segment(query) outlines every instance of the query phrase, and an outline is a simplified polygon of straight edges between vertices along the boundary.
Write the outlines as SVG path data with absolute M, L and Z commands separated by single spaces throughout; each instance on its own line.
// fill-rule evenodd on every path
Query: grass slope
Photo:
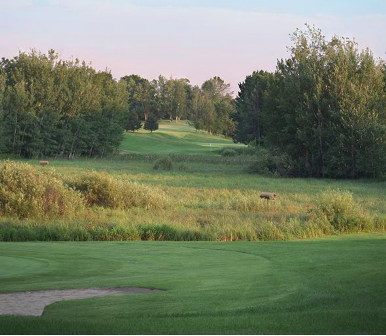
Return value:
M 306 334 L 384 334 L 386 330 L 384 317 L 386 310 L 386 289 L 384 282 L 386 275 L 386 234 L 373 234 L 369 235 L 356 235 L 309 241 L 254 243 L 238 242 L 234 243 L 136 242 L 46 243 L 0 243 L 0 292 L 66 288 L 126 286 L 136 286 L 165 289 L 165 293 L 156 293 L 137 296 L 115 296 L 57 303 L 47 307 L 42 318 L 7 316 L 0 316 L 0 333 L 7 334 L 29 333 L 50 334 L 96 333 L 147 334 L 203 333 L 280 334 L 285 333 Z
M 234 144 L 231 140 L 221 136 L 212 136 L 205 132 L 201 131 L 197 134 L 194 128 L 185 121 L 180 121 L 176 123 L 165 121 L 160 123 L 159 130 L 151 133 L 142 129 L 138 132 L 133 133 L 127 132 L 121 145 L 120 152 L 142 154 L 211 154 L 215 150 L 224 147 L 231 147 L 244 146 L 239 144 Z

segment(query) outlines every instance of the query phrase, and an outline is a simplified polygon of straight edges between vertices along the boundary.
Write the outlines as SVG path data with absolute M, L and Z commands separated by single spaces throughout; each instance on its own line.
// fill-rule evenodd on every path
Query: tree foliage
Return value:
M 134 132 L 142 127 L 142 125 L 141 121 L 136 112 L 133 112 L 129 113 L 126 126 L 126 130 L 129 131 Z
M 385 66 L 382 60 L 377 60 L 369 50 L 359 50 L 355 41 L 335 36 L 328 42 L 319 29 L 308 26 L 305 31 L 297 30 L 292 36 L 293 45 L 289 48 L 290 58 L 283 60 L 279 60 L 274 74 L 254 73 L 240 85 L 240 91 L 236 101 L 236 112 L 234 116 L 237 126 L 234 139 L 246 143 L 254 140 L 260 142 L 263 138 L 267 145 L 287 155 L 291 161 L 291 165 L 296 175 L 323 177 L 355 178 L 363 176 L 380 176 L 386 172 L 386 132 Z
M 268 72 L 263 71 L 255 72 L 246 77 L 245 81 L 239 84 L 239 93 L 235 100 L 236 109 L 232 116 L 233 120 L 237 123 L 237 127 L 234 133 L 233 137 L 235 141 L 247 144 L 254 142 L 261 143 L 265 132 L 263 122 L 264 96 L 267 90 L 268 85 L 268 81 L 272 78 L 272 74 Z
M 27 157 L 62 156 L 71 158 L 75 156 L 102 156 L 115 151 L 121 142 L 124 129 L 133 132 L 141 128 L 143 120 L 145 129 L 152 132 L 158 129 L 158 119 L 167 119 L 171 122 L 187 118 L 196 129 L 219 135 L 232 136 L 235 142 L 262 145 L 270 149 L 258 168 L 266 162 L 274 162 L 278 172 L 285 166 L 289 175 L 344 178 L 373 177 L 386 175 L 386 65 L 384 60 L 376 59 L 369 49 L 360 50 L 354 40 L 334 36 L 328 41 L 318 29 L 308 26 L 304 31 L 298 30 L 293 34 L 288 58 L 279 60 L 274 73 L 255 71 L 239 84 L 238 96 L 233 99 L 229 84 L 219 77 L 210 78 L 200 86 L 192 86 L 187 78 L 167 78 L 163 76 L 151 81 L 136 75 L 124 76 L 117 82 L 108 71 L 97 72 L 89 65 L 78 60 L 63 61 L 52 49 L 46 55 L 33 50 L 29 53 L 21 53 L 12 59 L 2 59 L 0 63 L 0 151 Z M 269 153 L 275 153 L 275 160 L 271 160 Z
M 167 119 L 177 122 L 181 119 L 188 119 L 195 126 L 196 130 L 204 130 L 212 134 L 219 134 L 230 135 L 234 130 L 234 123 L 230 117 L 234 110 L 233 98 L 230 89 L 230 85 L 225 83 L 220 77 L 214 77 L 204 82 L 201 87 L 191 85 L 188 79 L 184 78 L 176 79 L 159 76 L 156 80 L 149 81 L 136 75 L 130 75 L 122 78 L 127 84 L 129 108 L 128 113 L 128 120 L 133 120 L 135 115 L 142 116 L 142 120 L 146 120 L 150 114 L 155 116 L 159 119 Z
M 150 115 L 149 115 L 144 125 L 144 129 L 146 130 L 150 130 L 152 134 L 152 132 L 158 130 L 159 126 L 158 120 L 156 116 L 152 114 Z
M 64 61 L 59 59 L 57 54 L 52 49 L 47 55 L 33 50 L 29 53 L 21 53 L 12 59 L 3 59 L 0 63 L 0 111 L 1 125 L 0 136 L 1 150 L 25 157 L 60 156 L 73 157 L 77 155 L 97 156 L 104 155 L 115 151 L 122 139 L 123 130 L 122 123 L 127 106 L 127 95 L 124 83 L 115 81 L 109 72 L 98 72 L 84 62 L 78 60 Z

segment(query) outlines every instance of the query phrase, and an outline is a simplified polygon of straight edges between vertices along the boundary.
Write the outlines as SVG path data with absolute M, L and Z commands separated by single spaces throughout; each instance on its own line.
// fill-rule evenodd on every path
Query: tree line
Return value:
M 125 83 L 121 81 L 117 82 L 108 71 L 98 72 L 84 62 L 77 60 L 64 61 L 59 59 L 57 54 L 52 49 L 47 55 L 34 51 L 30 53 L 21 53 L 12 59 L 2 59 L 0 63 L 0 151 L 25 157 L 46 157 L 61 156 L 71 158 L 75 156 L 102 156 L 112 152 L 117 148 L 123 138 L 123 124 L 126 117 L 127 107 L 127 93 Z
M 201 87 L 191 85 L 189 80 L 185 78 L 178 79 L 168 78 L 161 75 L 156 79 L 150 81 L 137 75 L 130 75 L 122 78 L 127 84 L 127 89 L 129 96 L 129 112 L 125 130 L 134 132 L 142 127 L 142 121 L 146 122 L 150 117 L 153 125 L 153 119 L 164 119 L 177 122 L 182 119 L 188 119 L 196 130 L 204 130 L 212 134 L 223 134 L 229 136 L 233 133 L 235 126 L 233 121 L 230 117 L 234 110 L 234 106 L 232 94 L 229 84 L 225 83 L 220 77 L 214 77 L 204 82 Z
M 351 178 L 383 176 L 386 172 L 386 66 L 384 61 L 375 57 L 368 49 L 360 50 L 354 40 L 334 36 L 328 41 L 318 29 L 308 26 L 305 31 L 297 30 L 292 36 L 289 58 L 278 60 L 275 72 L 255 71 L 239 84 L 239 91 L 234 99 L 229 85 L 219 77 L 210 78 L 200 86 L 192 86 L 187 78 L 168 78 L 161 76 L 151 81 L 136 75 L 125 76 L 118 80 L 114 79 L 109 71 L 97 71 L 87 64 L 78 60 L 61 60 L 53 50 L 43 54 L 34 50 L 0 62 L 0 151 L 25 157 L 48 157 L 103 156 L 116 151 L 126 131 L 134 132 L 142 127 L 150 131 L 157 131 L 159 118 L 176 122 L 185 118 L 199 131 L 232 137 L 234 141 L 268 149 L 288 171 L 289 175 L 323 177 Z
M 233 136 L 235 141 L 268 147 L 274 152 L 284 156 L 292 175 L 303 176 L 346 178 L 371 177 L 381 176 L 386 173 L 386 68 L 384 60 L 375 58 L 369 49 L 359 50 L 358 45 L 352 40 L 335 36 L 328 42 L 319 29 L 308 26 L 305 31 L 297 30 L 292 36 L 292 45 L 289 49 L 291 57 L 278 61 L 275 73 L 260 71 L 246 77 L 245 81 L 239 85 L 239 92 L 235 100 L 236 108 L 232 117 L 237 126 Z
M 167 79 L 161 75 L 157 80 L 149 81 L 136 75 L 125 76 L 116 81 L 109 71 L 97 71 L 88 64 L 77 59 L 68 61 L 60 59 L 53 49 L 46 54 L 33 50 L 29 53 L 22 53 L 11 59 L 2 58 L 0 62 L 0 152 L 26 157 L 65 157 L 86 156 L 90 157 L 103 156 L 115 152 L 123 139 L 124 131 L 134 131 L 142 127 L 152 132 L 158 129 L 158 119 L 176 120 L 187 119 L 199 130 L 205 130 L 213 134 L 232 134 L 234 127 L 230 115 L 233 110 L 233 101 L 229 86 L 219 76 L 208 80 L 200 87 L 191 85 L 187 79 Z

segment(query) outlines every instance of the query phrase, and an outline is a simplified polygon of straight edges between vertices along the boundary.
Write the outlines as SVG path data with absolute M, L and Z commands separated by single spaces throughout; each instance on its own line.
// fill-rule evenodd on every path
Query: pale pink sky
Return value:
M 247 0 L 238 2 L 226 1 L 224 6 L 216 4 L 214 0 L 212 6 L 204 6 L 202 1 L 190 1 L 188 6 L 181 1 L 165 1 L 160 6 L 150 2 L 143 6 L 140 1 L 120 0 L 0 0 L 0 57 L 14 57 L 19 50 L 27 51 L 32 47 L 45 52 L 52 48 L 58 51 L 63 58 L 76 57 L 91 62 L 98 70 L 108 67 L 116 78 L 134 73 L 152 80 L 160 75 L 189 78 L 193 84 L 200 84 L 205 80 L 213 76 L 219 76 L 232 85 L 232 89 L 237 92 L 237 84 L 255 70 L 274 70 L 277 58 L 287 57 L 286 46 L 290 43 L 289 36 L 297 27 L 302 28 L 305 22 L 317 25 L 328 38 L 333 34 L 355 37 L 361 47 L 370 47 L 376 56 L 385 58 L 386 44 L 386 16 L 383 6 L 377 10 L 366 10 L 362 2 L 361 6 L 347 14 L 343 7 L 329 11 L 317 6 L 304 10 L 298 0 L 298 8 L 292 11 L 260 6 L 251 7 L 265 2 Z M 355 1 L 350 3 L 355 7 Z

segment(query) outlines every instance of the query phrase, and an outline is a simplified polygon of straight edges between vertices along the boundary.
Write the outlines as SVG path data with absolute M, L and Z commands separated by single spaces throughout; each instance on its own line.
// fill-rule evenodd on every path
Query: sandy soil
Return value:
M 143 288 L 87 288 L 85 289 L 55 290 L 41 291 L 17 292 L 14 293 L 0 294 L 0 315 L 13 315 L 36 316 L 41 316 L 46 306 L 59 301 L 68 300 L 74 300 L 107 296 L 107 295 L 126 294 L 142 294 L 147 293 L 160 292 L 159 290 L 155 290 Z

